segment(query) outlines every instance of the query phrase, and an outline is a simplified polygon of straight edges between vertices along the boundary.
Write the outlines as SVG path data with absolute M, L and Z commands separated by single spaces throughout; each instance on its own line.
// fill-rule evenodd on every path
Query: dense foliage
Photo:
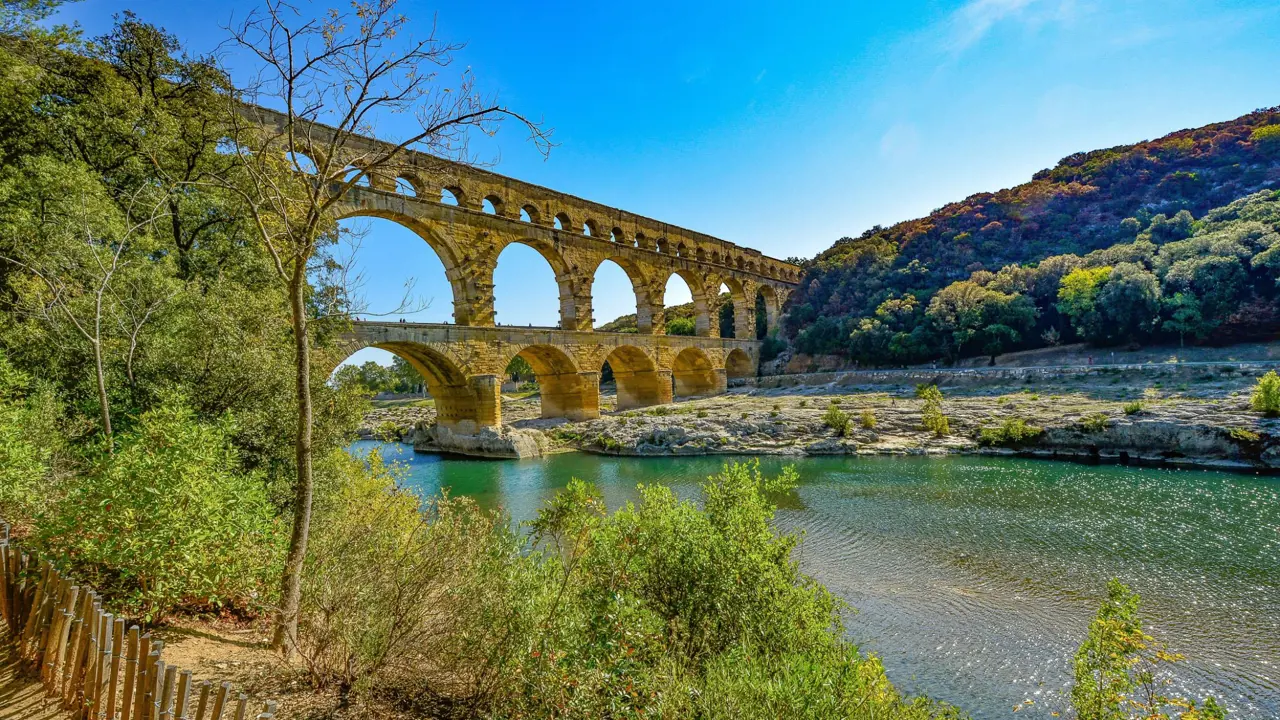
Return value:
M 864 363 L 895 364 L 996 353 L 1076 340 L 1112 344 L 1158 340 L 1225 341 L 1274 333 L 1280 323 L 1276 284 L 1280 207 L 1275 189 L 1280 180 L 1280 109 L 1269 109 L 1228 122 L 1176 133 L 1154 141 L 1070 156 L 1029 183 L 999 192 L 975 195 L 922 218 L 844 239 L 805 264 L 807 273 L 789 305 L 785 329 L 797 350 L 807 353 L 836 353 Z
M 462 715 L 511 718 L 619 717 L 728 718 L 759 715 L 794 718 L 917 718 L 957 716 L 952 710 L 921 700 L 906 700 L 893 689 L 877 659 L 862 657 L 842 636 L 839 601 L 800 570 L 792 554 L 799 537 L 778 532 L 772 523 L 776 499 L 794 489 L 794 472 L 770 479 L 748 464 L 730 465 L 702 485 L 700 503 L 680 499 L 665 486 L 642 487 L 640 500 L 610 515 L 597 488 L 575 479 L 541 511 L 529 538 L 521 538 L 468 501 L 441 496 L 423 502 L 395 487 L 394 474 L 375 457 L 370 458 L 371 474 L 349 465 L 347 485 L 320 509 L 304 619 L 305 655 L 318 680 L 333 677 L 349 689 L 398 693 L 431 708 L 465 708 Z
M 185 55 L 175 38 L 125 13 L 110 33 L 90 41 L 63 27 L 48 32 L 30 23 L 56 2 L 19 12 L 5 3 L 6 33 L 0 39 L 0 267 L 0 514 L 35 533 L 32 540 L 107 593 L 123 610 L 154 619 L 181 605 L 248 604 L 254 597 L 270 599 L 265 585 L 277 561 L 278 525 L 293 512 L 286 493 L 294 475 L 291 334 L 286 297 L 270 276 L 267 250 L 247 240 L 243 218 L 224 194 L 205 180 L 232 171 L 233 158 L 219 151 L 230 86 L 209 59 Z M 323 451 L 344 444 L 364 411 L 359 395 L 329 387 L 321 370 L 312 385 L 318 402 L 315 446 Z M 318 343 L 334 328 L 322 322 L 313 328 Z M 315 296 L 337 292 L 317 276 Z

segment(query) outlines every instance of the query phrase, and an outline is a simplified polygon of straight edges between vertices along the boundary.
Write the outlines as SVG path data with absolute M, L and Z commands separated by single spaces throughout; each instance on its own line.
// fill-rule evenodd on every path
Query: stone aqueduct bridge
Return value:
M 467 435 L 483 427 L 502 424 L 500 389 L 507 364 L 516 356 L 524 357 L 533 368 L 540 386 L 543 418 L 591 419 L 600 416 L 599 387 L 602 366 L 608 361 L 617 384 L 617 406 L 619 410 L 669 403 L 674 397 L 718 394 L 726 389 L 729 378 L 753 375 L 758 358 L 759 342 L 752 340 L 646 334 L 569 331 L 553 328 L 483 327 L 430 324 L 358 322 L 347 337 L 346 352 L 372 346 L 391 351 L 408 361 L 422 374 L 436 403 L 438 423 L 456 432 Z
M 394 174 L 372 174 L 367 187 L 354 188 L 334 211 L 339 218 L 376 217 L 399 223 L 419 235 L 439 256 L 451 285 L 455 324 L 358 323 L 347 340 L 350 351 L 373 345 L 398 354 L 420 370 L 436 403 L 440 424 L 460 432 L 501 423 L 499 383 L 509 360 L 518 354 L 532 365 L 542 389 L 543 417 L 591 418 L 599 415 L 598 379 L 606 360 L 617 378 L 620 409 L 669 402 L 675 396 L 712 394 L 726 389 L 726 377 L 754 374 L 760 354 L 755 335 L 756 298 L 762 295 L 770 330 L 777 326 L 779 310 L 800 279 L 800 268 L 727 241 L 431 155 L 411 152 L 396 163 Z M 495 325 L 493 276 L 499 254 L 512 242 L 530 246 L 543 256 L 554 271 L 560 299 L 559 328 L 519 328 Z M 596 269 L 608 259 L 625 270 L 636 298 L 638 334 L 593 332 L 592 293 Z M 666 336 L 663 309 L 666 284 L 673 274 L 686 281 L 694 301 L 696 337 Z M 718 315 L 722 284 L 728 287 L 734 309 L 735 339 L 719 338 Z M 345 144 L 354 164 L 391 148 L 378 140 L 358 138 Z M 327 129 L 313 127 L 309 134 L 311 147 L 323 146 Z M 261 110 L 260 122 L 279 122 L 279 116 Z

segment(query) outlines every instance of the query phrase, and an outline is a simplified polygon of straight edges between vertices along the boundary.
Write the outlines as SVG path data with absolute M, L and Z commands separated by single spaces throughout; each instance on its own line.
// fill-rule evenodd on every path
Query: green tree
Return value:
M 1074 683 L 1071 693 L 1071 703 L 1078 720 L 1169 720 L 1172 716 L 1182 720 L 1221 720 L 1226 715 L 1210 696 L 1199 708 L 1194 701 L 1165 695 L 1162 688 L 1168 683 L 1157 674 L 1160 666 L 1181 660 L 1181 656 L 1169 652 L 1145 632 L 1139 612 L 1139 597 L 1115 578 L 1108 583 L 1107 595 L 1089 629 L 1088 637 L 1079 648 L 1073 662 Z
M 1166 331 L 1178 334 L 1180 345 L 1185 345 L 1185 337 L 1190 334 L 1197 340 L 1203 340 L 1212 328 L 1210 324 L 1206 323 L 1200 311 L 1200 304 L 1195 295 L 1189 292 L 1179 292 L 1170 297 L 1165 298 L 1164 305 L 1169 315 L 1161 327 Z
M 696 335 L 696 327 L 694 318 L 690 317 L 673 317 L 666 321 L 666 335 L 688 336 L 692 336 Z
M 1037 313 L 1034 304 L 1025 296 L 995 291 L 971 281 L 961 281 L 950 285 L 938 292 L 931 301 L 925 315 L 942 340 L 944 352 L 948 357 L 960 357 L 968 348 L 975 348 L 993 357 L 1021 340 L 1022 334 L 1033 326 Z
M 1251 133 L 1250 140 L 1257 145 L 1262 152 L 1271 157 L 1280 157 L 1280 124 L 1273 124 L 1260 127 L 1256 129 Z
M 1116 264 L 1098 290 L 1094 301 L 1103 318 L 1106 337 L 1126 341 L 1132 341 L 1149 334 L 1154 328 L 1159 316 L 1161 294 L 1159 281 L 1155 275 L 1139 264 L 1128 262 Z
M 1280 416 L 1280 376 L 1273 369 L 1261 377 L 1256 384 L 1251 397 L 1251 406 L 1254 411 L 1260 412 L 1269 417 L 1275 417 Z
M 1062 277 L 1057 295 L 1058 299 L 1057 309 L 1068 318 L 1079 336 L 1091 341 L 1100 339 L 1105 336 L 1104 318 L 1098 306 L 1097 297 L 1100 287 L 1110 276 L 1112 268 L 1108 266 L 1093 268 L 1080 268 L 1072 271 Z
M 918 385 L 915 391 L 916 397 L 922 400 L 922 428 L 933 433 L 939 437 L 949 434 L 949 420 L 943 412 L 941 404 L 943 399 L 943 395 L 936 385 Z

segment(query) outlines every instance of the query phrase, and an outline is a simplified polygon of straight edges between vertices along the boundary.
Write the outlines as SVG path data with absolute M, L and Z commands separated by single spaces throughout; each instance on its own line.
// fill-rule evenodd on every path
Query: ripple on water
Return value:
M 1151 632 L 1188 657 L 1171 675 L 1174 692 L 1224 699 L 1234 719 L 1280 718 L 1280 481 L 1219 473 L 1076 465 L 1036 460 L 955 458 L 763 458 L 761 466 L 772 472 L 788 461 L 798 465 L 803 484 L 778 512 L 779 525 L 806 534 L 798 555 L 803 567 L 858 610 L 846 620 L 850 636 L 866 650 L 880 654 L 898 686 L 955 703 L 979 718 L 1007 717 L 1013 705 L 1029 698 L 1037 704 L 1018 714 L 1042 718 L 1059 709 L 1070 675 L 1070 658 L 1084 635 L 1109 577 L 1119 577 L 1141 594 Z M 427 493 L 446 485 L 506 510 L 517 520 L 532 518 L 542 500 L 573 476 L 598 482 L 612 507 L 634 498 L 636 483 L 666 483 L 690 497 L 701 479 L 719 469 L 723 458 L 645 459 L 611 458 L 573 454 L 529 462 L 481 463 L 410 456 L 411 484 Z

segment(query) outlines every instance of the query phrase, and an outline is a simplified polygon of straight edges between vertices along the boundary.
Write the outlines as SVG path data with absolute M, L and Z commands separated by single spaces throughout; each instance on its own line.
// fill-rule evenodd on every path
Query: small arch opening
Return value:
M 553 227 L 558 230 L 565 230 L 572 225 L 569 216 L 565 213 L 562 212 L 555 215 L 553 219 Z
M 370 187 L 371 183 L 369 174 L 354 166 L 348 166 L 344 170 L 344 181 L 349 182 L 356 178 L 355 185 L 361 187 Z
M 302 153 L 296 152 L 288 152 L 286 157 L 293 167 L 295 171 L 314 176 L 317 172 L 317 165 L 310 157 Z
M 417 188 L 414 183 L 410 179 L 403 177 L 397 177 L 395 181 L 395 192 L 412 197 L 418 196 Z
M 587 220 L 583 223 L 582 230 L 582 234 L 589 237 L 595 237 L 598 233 L 597 226 L 595 222 L 591 220 Z
M 482 211 L 487 214 L 496 215 L 501 213 L 503 202 L 500 198 L 494 195 L 490 195 L 483 198 L 482 205 Z
M 627 244 L 624 232 L 618 226 L 611 229 L 611 241 L 617 244 Z
M 520 219 L 525 222 L 531 223 L 535 223 L 539 222 L 539 216 L 537 208 L 532 205 L 525 205 L 521 207 L 520 215 Z
M 453 206 L 461 206 L 463 197 L 461 189 L 456 187 L 445 187 L 441 189 L 440 203 Z

